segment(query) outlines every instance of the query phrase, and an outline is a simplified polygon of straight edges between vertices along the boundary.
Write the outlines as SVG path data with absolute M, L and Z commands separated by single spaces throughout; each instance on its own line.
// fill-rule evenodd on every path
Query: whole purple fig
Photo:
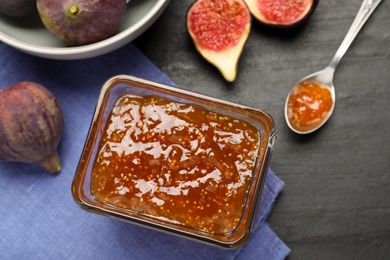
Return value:
M 13 17 L 25 17 L 31 15 L 37 11 L 36 8 L 36 0 L 0 0 L 0 13 Z
M 126 0 L 41 0 L 37 0 L 37 8 L 41 19 L 46 28 L 59 39 L 71 46 L 90 44 L 107 38 L 111 36 L 118 30 L 126 8 Z
M 54 94 L 44 87 L 36 83 L 24 81 L 12 85 L 0 90 L 0 160 L 30 163 L 37 163 L 52 173 L 60 171 L 61 165 L 57 149 L 61 139 L 64 125 L 63 117 L 60 105 Z

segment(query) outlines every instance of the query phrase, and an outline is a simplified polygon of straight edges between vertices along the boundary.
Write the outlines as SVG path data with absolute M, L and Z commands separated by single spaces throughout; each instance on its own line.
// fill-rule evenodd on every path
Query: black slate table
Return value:
M 239 64 L 238 77 L 234 83 L 227 83 L 216 69 L 202 58 L 195 49 L 186 30 L 185 23 L 186 12 L 193 0 L 171 1 L 166 11 L 150 29 L 135 41 L 136 45 L 164 72 L 180 87 L 212 96 L 265 110 L 271 114 L 275 120 L 278 136 L 271 165 L 272 169 L 284 180 L 286 185 L 269 218 L 270 225 L 292 250 L 289 259 L 390 259 L 390 1 L 383 1 L 357 37 L 336 71 L 335 80 L 337 102 L 333 116 L 320 131 L 304 136 L 299 136 L 288 129 L 283 114 L 285 98 L 293 84 L 303 76 L 321 69 L 328 65 L 350 26 L 361 4 L 361 0 L 338 1 L 334 0 L 321 0 L 314 14 L 305 26 L 295 31 L 282 31 L 266 28 L 255 21 Z

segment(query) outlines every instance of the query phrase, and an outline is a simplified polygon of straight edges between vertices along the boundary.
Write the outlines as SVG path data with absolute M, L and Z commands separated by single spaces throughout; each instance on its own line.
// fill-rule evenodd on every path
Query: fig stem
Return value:
M 60 171 L 61 169 L 61 163 L 57 149 L 55 152 L 38 162 L 37 163 L 43 167 L 45 169 L 51 173 L 55 173 Z
M 71 4 L 68 9 L 68 13 L 70 16 L 74 16 L 80 13 L 80 11 L 79 7 L 75 4 Z

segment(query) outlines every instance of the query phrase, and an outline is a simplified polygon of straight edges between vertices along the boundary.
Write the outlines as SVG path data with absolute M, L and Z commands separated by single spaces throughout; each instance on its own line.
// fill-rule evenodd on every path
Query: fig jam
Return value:
M 126 95 L 118 99 L 109 115 L 98 149 L 98 155 L 94 161 L 91 178 L 91 194 L 101 202 L 140 213 L 150 217 L 214 234 L 225 234 L 233 232 L 240 223 L 260 146 L 260 133 L 249 123 L 225 115 L 212 112 L 193 104 L 186 104 L 155 96 L 142 96 Z
M 326 117 L 328 117 L 333 105 L 333 101 L 331 93 L 328 87 L 318 82 L 310 81 L 305 81 L 298 84 L 294 87 L 288 100 L 287 107 L 288 120 L 293 127 L 298 130 L 305 130 L 309 128 L 313 128 L 321 124 Z

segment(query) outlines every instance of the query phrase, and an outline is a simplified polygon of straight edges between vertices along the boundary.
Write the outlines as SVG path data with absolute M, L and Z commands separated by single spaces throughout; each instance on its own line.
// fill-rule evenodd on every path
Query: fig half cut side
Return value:
M 253 16 L 260 22 L 266 25 L 279 28 L 293 28 L 297 27 L 302 24 L 310 17 L 318 3 L 319 0 L 244 0 Z
M 236 79 L 238 62 L 250 32 L 252 19 L 251 14 L 246 4 L 241 0 L 197 0 L 192 4 L 187 13 L 187 29 L 194 43 L 196 48 L 202 56 L 219 70 L 227 81 L 231 82 Z

